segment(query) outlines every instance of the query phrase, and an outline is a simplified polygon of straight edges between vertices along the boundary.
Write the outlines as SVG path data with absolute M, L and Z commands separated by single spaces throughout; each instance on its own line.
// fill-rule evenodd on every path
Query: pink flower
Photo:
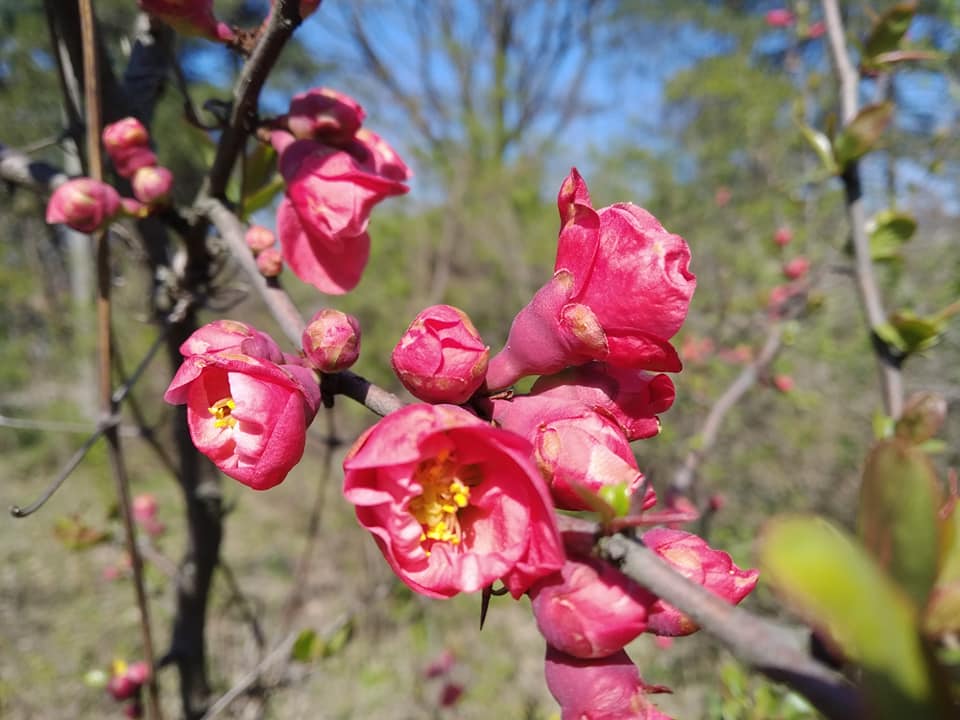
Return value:
M 139 168 L 154 166 L 158 160 L 149 147 L 149 133 L 140 121 L 133 117 L 127 117 L 105 127 L 102 133 L 102 138 L 105 148 L 113 163 L 118 175 L 125 178 L 131 178 Z
M 290 359 L 284 355 L 274 340 L 267 334 L 259 331 L 246 323 L 225 319 L 220 319 L 207 324 L 195 331 L 178 349 L 184 357 L 220 352 L 236 352 L 280 364 L 290 363 Z
M 127 669 L 126 676 L 138 685 L 142 685 L 148 681 L 150 676 L 150 666 L 143 660 L 131 663 Z
M 784 276 L 791 280 L 797 280 L 805 276 L 809 270 L 810 266 L 810 262 L 803 255 L 789 260 L 783 267 L 783 272 Z
M 317 312 L 305 329 L 302 336 L 302 347 L 309 363 L 320 372 L 333 373 L 346 369 L 353 365 L 359 357 L 360 349 L 361 331 L 359 322 L 355 317 L 334 309 L 326 308 Z
M 825 34 L 826 30 L 825 23 L 822 21 L 817 21 L 810 25 L 806 37 L 811 40 L 818 38 Z
M 568 559 L 561 571 L 536 582 L 529 591 L 538 628 L 550 646 L 577 658 L 602 658 L 617 652 L 643 632 L 646 627 L 647 608 L 656 598 L 606 562 L 590 558 L 579 557 Z
M 272 136 L 280 154 L 280 169 L 287 183 L 287 192 L 278 209 L 277 228 L 285 259 L 298 278 L 329 294 L 343 294 L 357 285 L 368 258 L 370 238 L 366 231 L 372 208 L 386 197 L 406 193 L 408 188 L 402 181 L 410 175 L 404 164 L 397 165 L 384 157 L 385 148 L 366 144 L 356 138 L 345 151 L 309 140 L 293 140 L 292 135 L 276 130 Z
M 174 179 L 171 170 L 161 166 L 153 166 L 139 168 L 133 176 L 131 184 L 135 198 L 148 206 L 160 206 L 168 204 Z
M 700 337 L 693 335 L 688 335 L 684 340 L 681 346 L 680 355 L 683 361 L 696 364 L 706 362 L 713 355 L 715 348 L 712 339 L 708 337 Z
M 774 241 L 778 246 L 784 247 L 792 242 L 793 232 L 788 226 L 781 226 L 774 232 Z
M 721 186 L 716 189 L 714 197 L 714 201 L 717 207 L 722 208 L 729 204 L 729 203 L 732 198 L 732 192 L 727 186 Z
M 247 245 L 255 255 L 274 246 L 276 241 L 274 233 L 269 229 L 263 226 L 257 225 L 251 225 L 247 230 L 245 234 L 245 241 Z
M 643 544 L 671 565 L 680 573 L 731 604 L 737 604 L 753 590 L 758 580 L 759 574 L 757 570 L 743 570 L 734 564 L 728 553 L 712 548 L 700 537 L 684 531 L 664 528 L 658 528 L 645 532 L 642 538 Z M 648 609 L 648 632 L 666 636 L 682 636 L 691 634 L 699 628 L 691 619 L 661 599 L 657 599 Z
M 659 686 L 648 686 L 643 680 L 636 666 L 623 650 L 604 658 L 594 659 L 581 659 L 570 656 L 548 645 L 545 660 L 545 671 L 547 686 L 561 707 L 561 720 L 671 720 L 646 699 L 647 693 L 667 691 Z
M 213 0 L 138 0 L 139 7 L 172 27 L 181 34 L 203 37 L 214 41 L 227 42 L 235 40 L 235 34 L 226 24 L 217 21 L 213 13 Z
M 663 371 L 680 371 L 682 364 L 669 340 L 683 323 L 696 280 L 687 267 L 691 255 L 682 237 L 668 233 L 650 213 L 627 202 L 596 210 L 591 207 L 587 186 L 574 168 L 561 188 L 557 201 L 562 221 L 554 276 L 514 319 L 506 346 L 490 363 L 486 382 L 491 390 L 506 387 L 527 374 L 548 374 L 598 359 L 614 366 Z
M 504 428 L 525 437 L 533 444 L 534 456 L 541 473 L 548 482 L 553 499 L 558 508 L 570 510 L 585 510 L 590 508 L 577 489 L 595 494 L 608 485 L 624 485 L 628 494 L 635 492 L 641 485 L 643 478 L 628 442 L 621 429 L 614 421 L 575 402 L 562 399 L 533 395 L 493 401 L 493 419 Z M 645 499 L 651 506 L 655 501 L 655 494 Z
M 475 592 L 500 579 L 516 599 L 536 580 L 561 568 L 564 554 L 548 491 L 530 457 L 530 444 L 515 434 L 495 428 L 456 405 L 410 405 L 385 417 L 357 440 L 344 461 L 344 496 L 355 506 L 359 523 L 370 531 L 392 570 L 412 589 L 430 597 L 449 597 L 461 592 Z
M 790 375 L 782 374 L 774 375 L 773 381 L 774 387 L 782 393 L 789 393 L 795 388 L 795 381 Z
M 765 16 L 765 20 L 768 26 L 778 28 L 788 27 L 794 23 L 795 19 L 795 15 L 789 10 L 785 8 L 776 8 L 768 11 Z
M 227 475 L 257 490 L 267 489 L 280 483 L 301 458 L 304 450 L 306 429 L 316 414 L 320 401 L 320 391 L 313 373 L 300 365 L 280 364 L 232 349 L 192 354 L 193 346 L 202 344 L 205 338 L 195 338 L 197 332 L 183 344 L 188 346 L 185 359 L 166 391 L 163 399 L 172 404 L 186 404 L 188 425 L 194 445 Z M 247 345 L 255 349 L 265 344 L 255 336 L 247 339 Z M 219 333 L 206 333 L 215 338 Z
M 85 177 L 70 180 L 57 187 L 49 199 L 46 212 L 46 220 L 47 224 L 62 223 L 79 232 L 91 233 L 106 226 L 120 213 L 121 207 L 120 197 L 114 188 L 102 182 Z
M 256 257 L 256 265 L 261 275 L 267 278 L 275 278 L 281 274 L 283 267 L 283 257 L 281 251 L 275 248 L 267 248 L 259 253 Z
M 393 351 L 391 358 L 393 369 L 407 390 L 420 400 L 437 403 L 443 402 L 457 404 L 466 402 L 482 384 L 488 365 L 489 347 L 485 345 L 469 317 L 460 309 L 447 305 L 436 305 L 421 311 L 407 329 Z
M 143 524 L 147 524 L 155 521 L 157 516 L 158 504 L 155 496 L 147 493 L 138 495 L 132 499 L 132 515 L 134 520 L 138 523 Z
M 287 129 L 297 139 L 315 140 L 336 147 L 343 147 L 353 140 L 365 117 L 364 109 L 352 98 L 335 90 L 327 88 L 316 88 L 294 96 L 291 100 L 288 114 L 279 118 L 276 124 Z
M 668 410 L 672 406 L 675 396 L 675 388 L 669 376 L 662 374 L 653 375 L 632 369 L 612 367 L 603 363 L 593 362 L 553 375 L 539 378 L 531 388 L 531 394 L 541 397 L 572 400 L 615 421 L 620 427 L 629 441 L 652 437 L 660 432 L 660 422 L 657 415 Z

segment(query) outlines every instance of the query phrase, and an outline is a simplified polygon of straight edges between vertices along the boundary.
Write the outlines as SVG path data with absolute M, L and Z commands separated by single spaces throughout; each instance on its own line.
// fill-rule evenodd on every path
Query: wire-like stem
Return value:
M 847 212 L 854 254 L 854 269 L 858 293 L 869 329 L 880 376 L 881 391 L 886 415 L 896 419 L 902 412 L 903 397 L 902 376 L 898 359 L 894 357 L 877 331 L 887 320 L 874 272 L 866 226 L 866 218 L 858 163 L 852 160 L 843 170 L 841 178 L 844 186 Z M 856 117 L 859 109 L 858 97 L 859 75 L 849 58 L 841 14 L 836 0 L 822 0 L 828 43 L 839 86 L 842 124 L 847 125 Z
M 144 585 L 142 558 L 136 540 L 136 530 L 132 517 L 129 484 L 116 422 L 104 426 L 104 433 L 108 446 L 108 452 L 125 532 L 127 551 L 130 557 L 137 605 L 139 613 L 144 655 L 150 671 L 147 683 L 147 701 L 148 717 L 152 720 L 162 720 L 157 683 L 153 665 L 154 655 L 149 608 Z M 79 0 L 83 54 L 83 68 L 88 170 L 91 178 L 102 181 L 104 176 L 100 141 L 101 113 L 95 19 L 91 0 Z M 109 241 L 106 233 L 102 231 L 96 234 L 97 310 L 97 335 L 100 354 L 98 379 L 101 413 L 104 418 L 114 417 L 116 407 L 111 380 L 111 279 Z

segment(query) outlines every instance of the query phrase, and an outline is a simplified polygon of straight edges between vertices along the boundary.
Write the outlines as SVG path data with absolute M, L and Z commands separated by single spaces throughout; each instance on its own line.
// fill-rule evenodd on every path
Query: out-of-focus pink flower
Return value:
M 589 557 L 568 558 L 561 571 L 536 582 L 529 592 L 537 625 L 548 644 L 561 651 L 578 658 L 602 658 L 617 652 L 643 632 L 646 627 L 647 608 L 655 599 L 652 595 L 607 563 Z
M 700 337 L 693 335 L 688 335 L 681 344 L 680 355 L 683 361 L 686 363 L 698 364 L 707 361 L 714 353 L 715 347 L 712 339 L 708 337 Z
M 721 186 L 716 189 L 714 199 L 715 203 L 718 208 L 722 208 L 729 204 L 729 203 L 732 198 L 732 192 L 727 186 Z
M 402 182 L 410 175 L 404 164 L 394 165 L 381 158 L 386 150 L 396 157 L 391 149 L 366 144 L 359 139 L 363 131 L 359 132 L 345 151 L 309 140 L 294 140 L 289 133 L 274 131 L 271 136 L 280 154 L 280 169 L 287 183 L 286 196 L 278 207 L 277 228 L 285 259 L 298 278 L 329 294 L 343 294 L 357 285 L 369 255 L 369 236 L 366 232 L 372 208 L 386 197 L 406 193 L 409 188 Z
M 70 180 L 57 187 L 49 199 L 46 211 L 46 220 L 48 224 L 60 223 L 65 224 L 78 232 L 91 233 L 106 226 L 119 214 L 121 207 L 120 197 L 114 188 L 100 181 L 85 177 Z
M 352 98 L 331 88 L 315 88 L 294 96 L 291 100 L 288 113 L 277 120 L 275 126 L 284 127 L 297 139 L 315 140 L 331 146 L 342 147 L 353 140 L 365 117 L 364 109 Z
M 256 225 L 251 225 L 247 230 L 245 234 L 245 241 L 247 245 L 255 255 L 274 246 L 276 241 L 276 237 L 272 231 L 264 226 Z
M 326 308 L 317 312 L 306 327 L 302 335 L 302 346 L 309 363 L 320 372 L 333 373 L 346 369 L 353 365 L 359 357 L 360 349 L 361 331 L 359 321 L 353 316 L 334 309 Z
M 108 693 L 114 700 L 121 701 L 131 698 L 139 691 L 140 684 L 136 683 L 125 673 L 117 675 L 113 675 L 108 681 L 106 687 Z
M 132 514 L 135 521 L 142 524 L 156 520 L 158 505 L 156 498 L 153 494 L 145 493 L 132 498 Z
M 429 679 L 440 677 L 447 674 L 453 667 L 456 661 L 456 657 L 453 651 L 446 647 L 424 670 L 422 675 Z
M 777 8 L 768 11 L 765 15 L 766 24 L 771 27 L 780 28 L 790 27 L 795 21 L 795 15 L 789 10 L 785 8 Z
M 591 508 L 578 492 L 577 488 L 596 494 L 605 486 L 622 484 L 630 495 L 641 486 L 643 478 L 626 438 L 615 421 L 576 402 L 562 399 L 533 395 L 493 401 L 493 419 L 503 427 L 526 438 L 533 444 L 534 456 L 541 473 L 548 482 L 556 507 L 570 510 L 586 510 Z M 655 495 L 643 499 L 651 505 L 655 502 Z
M 152 166 L 148 167 L 142 167 L 135 172 L 131 182 L 134 195 L 140 202 L 152 207 L 166 205 L 169 201 L 174 179 L 171 170 L 161 166 Z
M 283 257 L 281 251 L 275 248 L 267 248 L 259 253 L 256 257 L 256 265 L 261 275 L 267 278 L 274 278 L 281 274 L 283 267 Z
M 773 383 L 776 389 L 783 393 L 789 393 L 795 388 L 795 381 L 790 375 L 782 374 L 778 374 L 773 377 Z
M 458 406 L 415 404 L 390 414 L 359 438 L 344 460 L 344 496 L 355 506 L 359 523 L 370 531 L 388 563 L 403 582 L 419 593 L 433 597 L 449 597 L 458 593 L 478 591 L 499 578 L 517 599 L 538 579 L 559 569 L 565 558 L 549 492 L 531 458 L 529 442 L 511 432 L 495 428 Z
M 460 309 L 447 305 L 435 305 L 427 308 L 419 313 L 407 329 L 394 349 L 391 358 L 393 369 L 406 389 L 417 398 L 428 402 L 457 404 L 466 402 L 483 383 L 488 364 L 489 351 L 469 317 Z
M 506 347 L 491 360 L 486 382 L 491 390 L 507 387 L 525 375 L 548 374 L 598 359 L 613 366 L 662 371 L 679 371 L 683 365 L 669 341 L 683 323 L 695 285 L 695 277 L 688 269 L 690 251 L 682 237 L 668 233 L 650 213 L 627 202 L 597 210 L 592 209 L 586 184 L 574 168 L 559 190 L 558 205 L 562 224 L 553 278 L 537 292 L 529 304 L 513 320 Z
M 783 267 L 783 272 L 784 276 L 791 280 L 797 280 L 805 276 L 809 270 L 810 266 L 810 262 L 804 256 L 799 256 L 785 263 Z
M 184 357 L 220 352 L 235 352 L 280 364 L 289 362 L 273 339 L 267 334 L 257 330 L 246 323 L 225 319 L 219 319 L 203 326 L 190 335 L 178 349 Z
M 126 676 L 138 685 L 142 685 L 148 681 L 150 676 L 150 670 L 149 665 L 143 660 L 131 663 L 127 669 Z
M 545 660 L 545 674 L 548 688 L 561 707 L 561 720 L 671 720 L 668 716 L 659 711 L 646 697 L 648 693 L 666 691 L 662 687 L 646 685 L 635 665 L 623 650 L 604 658 L 594 659 L 581 659 L 570 656 L 548 645 Z
M 157 160 L 155 155 L 149 148 L 149 133 L 139 120 L 133 117 L 127 117 L 105 127 L 102 133 L 102 138 L 105 148 L 119 176 L 130 179 L 140 168 L 154 166 Z
M 775 231 L 773 239 L 775 243 L 781 247 L 787 246 L 793 240 L 793 233 L 790 227 L 784 225 L 780 227 Z
M 138 0 L 138 4 L 141 9 L 158 18 L 172 27 L 181 34 L 203 37 L 214 41 L 227 42 L 235 40 L 235 34 L 226 24 L 217 21 L 213 12 L 213 0 Z
M 713 493 L 708 500 L 708 509 L 712 512 L 718 512 L 724 508 L 727 504 L 726 496 L 721 493 Z
M 620 427 L 629 441 L 656 436 L 660 430 L 660 422 L 656 415 L 667 411 L 672 405 L 675 397 L 675 387 L 669 376 L 662 374 L 655 375 L 627 368 L 612 367 L 604 363 L 593 362 L 553 375 L 539 378 L 531 388 L 531 395 L 575 401 L 615 421 Z
M 171 404 L 186 404 L 188 425 L 194 445 L 227 475 L 257 490 L 267 489 L 280 483 L 301 458 L 304 450 L 306 429 L 316 414 L 320 401 L 320 391 L 312 371 L 300 365 L 281 364 L 230 349 L 187 356 L 163 396 Z M 251 348 L 259 343 L 255 337 L 249 339 Z
M 302 19 L 306 19 L 310 15 L 320 6 L 322 0 L 300 0 L 299 7 L 299 12 Z M 271 0 L 271 12 L 274 5 L 275 7 L 275 0 Z
M 124 716 L 133 720 L 137 720 L 143 716 L 143 707 L 139 699 L 135 699 L 123 706 Z
M 753 357 L 753 350 L 748 344 L 740 344 L 732 348 L 726 348 L 722 349 L 718 352 L 718 356 L 726 362 L 738 365 L 743 365 L 752 361 Z
M 807 39 L 816 39 L 825 34 L 826 30 L 825 23 L 822 21 L 818 21 L 811 24 L 807 31 L 806 35 Z
M 681 574 L 731 604 L 737 604 L 752 591 L 758 581 L 759 573 L 756 569 L 744 570 L 734 564 L 729 554 L 709 547 L 702 538 L 684 531 L 665 528 L 658 528 L 645 532 L 642 538 L 643 544 L 671 565 Z M 691 634 L 699 628 L 690 618 L 661 599 L 657 599 L 648 609 L 648 632 L 668 636 L 682 636 Z

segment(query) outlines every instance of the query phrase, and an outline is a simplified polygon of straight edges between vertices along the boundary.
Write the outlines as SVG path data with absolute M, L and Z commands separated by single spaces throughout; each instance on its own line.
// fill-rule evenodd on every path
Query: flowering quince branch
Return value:
M 803 693 L 826 717 L 838 720 L 863 717 L 864 708 L 862 696 L 844 678 L 813 659 L 798 647 L 799 643 L 789 629 L 722 601 L 699 585 L 687 579 L 640 542 L 625 535 L 620 534 L 601 538 L 596 544 L 601 556 L 618 566 L 624 574 L 641 584 L 651 592 L 680 609 L 705 630 L 725 644 L 733 653 L 773 679 L 786 684 Z

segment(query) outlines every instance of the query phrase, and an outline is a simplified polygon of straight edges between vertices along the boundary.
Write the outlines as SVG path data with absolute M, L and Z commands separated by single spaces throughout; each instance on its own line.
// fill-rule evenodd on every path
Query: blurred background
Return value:
M 558 226 L 555 193 L 572 165 L 584 175 L 597 208 L 624 200 L 642 205 L 690 243 L 699 284 L 686 325 L 675 341 L 686 364 L 660 436 L 634 444 L 640 467 L 662 492 L 702 441 L 703 423 L 719 397 L 762 347 L 771 327 L 771 293 L 786 282 L 784 264 L 805 257 L 809 292 L 803 310 L 783 324 L 780 352 L 724 420 L 716 442 L 699 463 L 689 495 L 697 505 L 718 507 L 696 531 L 749 567 L 752 543 L 764 519 L 777 512 L 810 510 L 852 524 L 860 471 L 881 405 L 874 360 L 853 284 L 841 185 L 824 173 L 801 128 L 836 124 L 837 96 L 817 2 L 585 0 L 411 0 L 338 2 L 327 0 L 287 47 L 262 99 L 261 115 L 284 112 L 290 95 L 322 84 L 354 96 L 367 110 L 366 125 L 391 143 L 415 170 L 409 195 L 378 207 L 371 222 L 371 262 L 358 288 L 346 297 L 323 297 L 288 273 L 283 281 L 307 317 L 324 305 L 354 313 L 363 327 L 363 351 L 355 371 L 398 393 L 388 354 L 414 315 L 427 304 L 451 303 L 467 311 L 494 352 L 501 346 L 513 316 L 551 274 Z M 225 480 L 227 572 L 216 576 L 209 629 L 209 672 L 217 694 L 233 686 L 282 636 L 294 576 L 306 578 L 305 602 L 292 627 L 315 630 L 319 640 L 263 680 L 261 690 L 235 704 L 225 717 L 324 718 L 551 718 L 557 710 L 543 683 L 543 646 L 526 603 L 496 597 L 481 633 L 478 596 L 429 602 L 397 582 L 337 491 L 341 453 L 375 417 L 343 399 L 330 418 L 317 417 L 304 461 L 281 486 L 262 495 Z M 30 519 L 0 518 L 0 716 L 11 718 L 121 716 L 89 673 L 138 656 L 139 637 L 105 452 L 98 445 L 47 506 Z M 33 499 L 89 432 L 96 418 L 92 264 L 89 251 L 43 223 L 44 198 L 10 187 L 0 191 L 0 463 L 4 507 Z M 897 112 L 880 148 L 861 164 L 869 214 L 894 206 L 918 222 L 912 240 L 876 256 L 887 307 L 933 313 L 960 293 L 958 94 L 960 3 L 922 2 L 907 39 L 940 58 L 861 83 L 861 102 L 893 101 Z M 648 682 L 674 688 L 657 703 L 676 718 L 813 718 L 801 699 L 747 672 L 707 637 L 696 635 L 661 646 L 645 635 L 628 648 Z M 41 0 L 0 1 L 0 142 L 69 169 L 70 158 L 58 141 L 65 121 Z M 170 569 L 182 550 L 181 493 L 151 445 L 168 446 L 165 425 L 171 410 L 159 400 L 173 371 L 158 358 L 134 392 L 124 419 L 134 492 L 154 494 L 165 530 L 150 540 L 147 577 L 160 647 L 164 648 L 173 609 Z M 184 104 L 228 99 L 240 62 L 205 41 L 181 39 L 176 48 L 189 98 L 171 77 L 152 127 L 160 162 L 175 171 L 179 200 L 193 199 L 214 150 L 208 134 L 184 121 Z M 150 281 L 135 243 L 121 230 L 114 235 L 115 330 L 120 358 L 129 369 L 139 361 L 155 336 L 146 297 Z M 936 390 L 951 409 L 938 466 L 960 462 L 960 358 L 956 331 L 905 366 L 907 390 Z M 239 272 L 228 268 L 204 321 L 228 316 L 282 336 Z M 101 0 L 95 4 L 116 70 L 123 70 L 137 7 L 131 0 Z M 253 28 L 266 14 L 266 2 L 217 1 L 217 14 L 230 24 Z M 879 7 L 846 2 L 849 36 L 862 39 Z M 297 565 L 314 508 L 319 519 L 317 550 L 304 576 Z M 782 612 L 763 582 L 747 605 L 766 614 Z M 177 716 L 176 678 L 164 670 L 160 678 L 169 717 Z M 331 426 L 339 441 L 328 479 L 322 462 Z M 436 678 L 428 670 L 438 658 L 448 664 Z M 255 216 L 272 227 L 269 204 Z

